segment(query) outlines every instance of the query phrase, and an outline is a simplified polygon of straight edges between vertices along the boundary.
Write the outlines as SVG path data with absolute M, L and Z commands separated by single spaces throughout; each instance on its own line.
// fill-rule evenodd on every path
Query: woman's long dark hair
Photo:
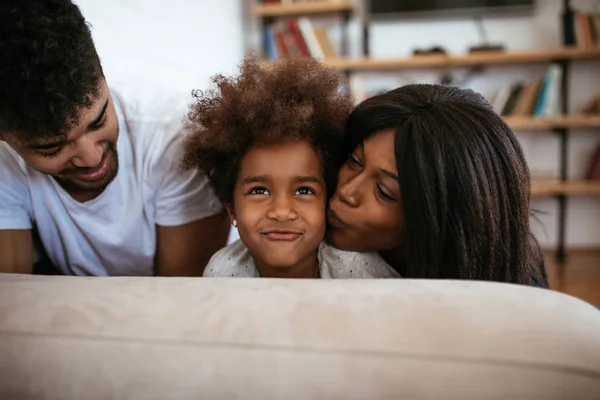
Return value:
M 437 85 L 417 84 L 402 87 L 366 100 L 355 108 L 347 122 L 343 152 L 346 159 L 358 144 L 374 133 L 383 130 L 394 129 L 395 154 L 408 240 L 406 278 L 438 278 L 487 280 L 547 286 L 543 257 L 529 226 L 530 175 L 522 149 L 514 133 L 483 97 L 473 91 Z

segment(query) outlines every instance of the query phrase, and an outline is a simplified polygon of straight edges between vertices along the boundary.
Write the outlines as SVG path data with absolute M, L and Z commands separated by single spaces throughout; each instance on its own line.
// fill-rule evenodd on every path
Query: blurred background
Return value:
M 256 50 L 266 59 L 313 56 L 336 69 L 347 78 L 348 87 L 359 101 L 379 92 L 414 82 L 434 82 L 471 88 L 483 94 L 515 130 L 527 155 L 534 182 L 532 189 L 533 229 L 545 250 L 552 287 L 600 305 L 600 50 L 600 0 L 237 0 L 104 0 L 75 0 L 89 22 L 109 85 L 116 87 L 127 85 L 160 85 L 189 97 L 192 89 L 208 89 L 212 75 L 233 73 L 247 50 Z

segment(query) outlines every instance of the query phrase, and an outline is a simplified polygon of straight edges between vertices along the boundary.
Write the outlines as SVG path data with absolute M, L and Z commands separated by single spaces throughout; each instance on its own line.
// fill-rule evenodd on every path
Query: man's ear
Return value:
M 224 205 L 227 211 L 230 221 L 231 224 L 234 225 L 234 222 L 236 218 L 235 216 L 235 212 L 234 208 L 233 203 L 228 203 Z

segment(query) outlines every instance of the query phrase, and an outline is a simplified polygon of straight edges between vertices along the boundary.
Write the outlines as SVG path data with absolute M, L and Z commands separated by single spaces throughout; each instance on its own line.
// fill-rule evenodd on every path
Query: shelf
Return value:
M 547 117 L 534 118 L 532 117 L 505 117 L 504 119 L 513 130 L 547 130 L 563 128 L 593 128 L 600 127 L 600 115 L 571 115 L 567 116 Z
M 565 195 L 600 195 L 600 181 L 569 181 L 565 182 L 555 181 L 536 181 L 532 183 L 531 196 L 547 196 L 564 194 Z
M 365 70 L 390 70 L 418 68 L 458 67 L 463 66 L 486 65 L 521 64 L 549 62 L 564 59 L 571 60 L 600 59 L 600 48 L 594 48 L 586 49 L 573 47 L 551 49 L 519 51 L 495 52 L 482 52 L 460 55 L 419 55 L 410 57 L 393 59 L 359 58 L 347 58 L 323 59 L 324 64 L 340 70 L 356 71 Z
M 315 14 L 322 14 L 335 13 L 345 11 L 352 11 L 354 7 L 352 1 L 338 0 L 340 1 L 328 1 L 301 3 L 289 4 L 262 4 L 254 6 L 254 14 L 258 16 L 267 17 L 274 17 L 295 16 Z

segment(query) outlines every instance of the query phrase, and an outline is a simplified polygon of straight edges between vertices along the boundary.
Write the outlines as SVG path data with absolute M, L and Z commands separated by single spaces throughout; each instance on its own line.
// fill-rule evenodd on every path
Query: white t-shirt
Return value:
M 400 278 L 401 276 L 390 266 L 385 261 L 377 252 L 361 253 L 340 250 L 323 241 L 319 244 L 317 255 L 321 279 L 346 279 L 385 278 Z M 237 241 L 223 248 L 213 255 L 204 271 L 203 277 L 260 277 L 258 270 L 255 265 L 253 256 L 241 240 Z
M 204 176 L 196 172 L 180 172 L 180 163 L 183 152 L 184 131 L 181 124 L 186 111 L 185 96 L 170 98 L 163 93 L 152 96 L 144 95 L 127 100 L 111 89 L 119 124 L 119 137 L 117 143 L 119 167 L 117 176 L 97 198 L 82 203 L 75 200 L 50 176 L 31 169 L 5 142 L 0 142 L 0 230 L 22 229 L 27 230 L 36 227 L 45 250 L 53 264 L 64 274 L 101 276 L 122 275 L 148 276 L 153 274 L 156 245 L 156 226 L 178 226 L 219 213 L 222 207 Z

